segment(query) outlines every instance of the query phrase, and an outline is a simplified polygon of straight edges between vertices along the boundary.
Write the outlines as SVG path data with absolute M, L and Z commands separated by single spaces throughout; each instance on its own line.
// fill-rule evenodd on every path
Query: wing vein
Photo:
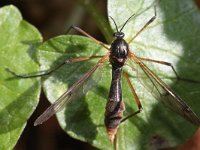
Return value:
M 157 100 L 162 102 L 162 103 L 173 111 L 177 113 L 182 116 L 188 120 L 192 123 L 199 126 L 200 124 L 200 120 L 197 116 L 187 104 L 178 96 L 171 90 L 169 86 L 168 86 L 156 75 L 138 58 L 132 53 L 131 53 L 129 57 L 138 67 L 139 65 L 138 69 L 142 70 L 143 74 L 147 77 L 146 81 L 149 80 L 156 89 L 158 93 L 156 95 L 156 91 L 154 89 L 151 93 Z M 151 90 L 153 89 L 152 87 L 148 87 L 149 89 L 147 90 Z M 144 85 L 146 84 L 144 80 Z

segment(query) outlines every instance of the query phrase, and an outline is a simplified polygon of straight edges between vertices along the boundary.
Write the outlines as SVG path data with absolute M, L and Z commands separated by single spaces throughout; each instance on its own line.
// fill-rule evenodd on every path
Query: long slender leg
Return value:
M 7 68 L 6 69 L 6 70 L 14 75 L 14 76 L 22 78 L 32 78 L 44 76 L 49 75 L 53 72 L 57 70 L 63 66 L 64 65 L 70 63 L 78 62 L 82 61 L 96 58 L 100 58 L 104 56 L 89 56 L 91 57 L 86 57 L 74 58 L 65 60 L 65 61 L 56 67 L 52 69 L 47 71 L 44 73 L 35 74 L 23 75 L 16 74 L 16 73 Z M 42 72 L 44 72 L 43 70 Z
M 142 31 L 150 24 L 155 20 L 157 15 L 156 12 L 156 8 L 154 5 L 154 15 L 141 29 L 136 33 L 137 34 L 133 36 L 130 40 L 129 42 L 128 40 L 128 44 L 130 44 Z
M 126 72 L 124 71 L 123 70 L 123 74 L 129 85 L 129 87 L 130 87 L 133 94 L 136 102 L 138 106 L 138 108 L 139 110 L 129 115 L 123 119 L 122 118 L 121 123 L 128 119 L 129 118 L 133 116 L 134 116 L 142 111 L 142 106 L 140 101 L 136 93 L 134 88 L 133 87 L 129 78 Z
M 200 83 L 200 81 L 198 81 L 190 79 L 180 77 L 171 63 L 164 61 L 156 60 L 147 58 L 137 57 L 137 58 L 141 60 L 146 61 L 152 62 L 164 65 L 171 67 L 171 68 L 173 71 L 177 79 L 180 80 L 191 82 L 193 82 Z
M 108 50 L 110 50 L 103 42 L 99 41 L 90 35 L 80 28 L 72 25 L 73 26 L 69 26 L 71 27 L 67 30 L 66 34 L 67 33 L 72 29 L 73 29 L 88 37 L 98 44 L 99 44 Z

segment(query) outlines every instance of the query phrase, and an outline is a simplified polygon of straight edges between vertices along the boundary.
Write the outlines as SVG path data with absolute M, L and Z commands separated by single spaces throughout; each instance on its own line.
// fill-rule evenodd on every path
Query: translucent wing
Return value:
M 194 124 L 199 126 L 200 125 L 200 121 L 198 117 L 197 116 L 187 104 L 178 96 L 156 75 L 139 59 L 132 53 L 130 53 L 129 57 L 133 62 L 134 64 L 133 69 L 137 71 L 138 75 L 142 81 L 144 85 L 158 101 L 161 101 L 162 103 L 173 111 L 177 113 L 185 118 Z
M 64 93 L 49 107 L 45 110 L 43 114 L 38 117 L 34 123 L 35 126 L 41 124 L 47 120 L 56 113 L 62 110 L 67 103 L 69 103 L 73 95 L 75 95 L 77 91 L 84 83 L 86 81 L 90 78 L 92 74 L 106 62 L 108 58 L 108 54 L 106 55 L 100 59 L 96 65 L 83 76 L 76 82 Z

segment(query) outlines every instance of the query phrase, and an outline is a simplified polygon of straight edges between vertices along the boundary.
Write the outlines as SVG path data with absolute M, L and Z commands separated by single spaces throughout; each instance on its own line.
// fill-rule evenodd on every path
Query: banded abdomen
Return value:
M 113 143 L 115 135 L 116 134 L 121 120 L 123 115 L 123 111 L 125 110 L 124 102 L 122 100 L 121 82 L 122 67 L 118 68 L 113 67 L 112 70 L 112 78 L 110 90 L 108 100 L 106 105 L 105 120 L 105 125 L 107 129 L 107 132 L 109 136 L 111 143 Z

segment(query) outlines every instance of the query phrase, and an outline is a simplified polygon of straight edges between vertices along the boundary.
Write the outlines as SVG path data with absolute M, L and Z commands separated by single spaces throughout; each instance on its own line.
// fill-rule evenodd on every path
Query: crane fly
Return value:
M 73 95 L 91 76 L 107 62 L 111 63 L 112 69 L 112 77 L 110 89 L 108 98 L 107 103 L 105 109 L 105 116 L 104 123 L 106 127 L 108 136 L 112 144 L 117 133 L 120 124 L 129 118 L 141 112 L 142 110 L 142 105 L 138 96 L 131 82 L 127 73 L 123 68 L 126 64 L 127 60 L 131 61 L 133 65 L 129 64 L 127 65 L 139 74 L 138 76 L 145 76 L 145 78 L 141 78 L 146 86 L 144 87 L 150 89 L 152 94 L 157 100 L 162 102 L 166 106 L 186 119 L 192 123 L 198 126 L 200 125 L 200 120 L 197 116 L 187 104 L 178 96 L 172 91 L 170 87 L 166 85 L 163 81 L 146 66 L 143 62 L 146 61 L 157 63 L 171 67 L 175 74 L 178 79 L 188 80 L 189 79 L 180 78 L 174 68 L 172 64 L 164 61 L 155 60 L 146 58 L 142 58 L 135 55 L 135 53 L 130 50 L 129 45 L 144 29 L 156 19 L 156 9 L 154 15 L 149 20 L 129 41 L 125 41 L 124 38 L 125 35 L 122 31 L 125 26 L 128 22 L 134 15 L 128 18 L 123 25 L 120 30 L 119 30 L 115 21 L 112 17 L 110 17 L 116 27 L 116 31 L 113 35 L 113 41 L 110 47 L 103 43 L 97 40 L 87 33 L 78 27 L 72 25 L 70 29 L 74 29 L 92 40 L 106 49 L 107 53 L 103 56 L 97 56 L 81 57 L 77 58 L 69 59 L 64 62 L 56 68 L 47 72 L 42 74 L 28 75 L 18 75 L 13 72 L 12 73 L 19 77 L 26 78 L 43 76 L 44 75 L 48 75 L 65 64 L 78 62 L 86 60 L 95 59 L 99 59 L 96 65 L 86 73 L 76 82 L 64 93 L 51 105 L 44 112 L 44 113 L 37 118 L 34 124 L 35 126 L 41 124 L 47 120 L 56 113 L 63 109 L 72 99 Z M 135 112 L 124 118 L 123 117 L 123 113 L 125 110 L 125 105 L 122 99 L 122 94 L 121 77 L 124 76 L 132 92 L 138 107 L 138 111 Z

